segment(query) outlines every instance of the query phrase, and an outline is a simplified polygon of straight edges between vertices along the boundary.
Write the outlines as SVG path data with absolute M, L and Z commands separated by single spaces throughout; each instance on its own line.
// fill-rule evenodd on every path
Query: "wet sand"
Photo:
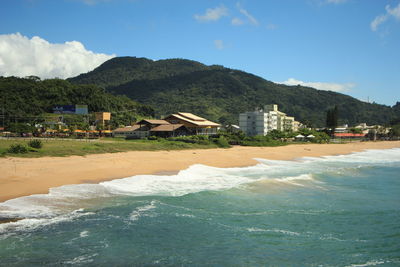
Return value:
M 278 147 L 235 147 L 228 149 L 213 149 L 166 151 L 136 151 L 107 154 L 97 154 L 85 156 L 28 158 L 0 158 L 0 202 L 17 197 L 34 194 L 48 193 L 49 188 L 70 184 L 93 183 L 142 174 L 172 174 L 180 170 L 185 169 L 194 164 L 201 164 L 218 167 L 237 167 L 253 165 L 257 163 L 253 158 L 262 158 L 276 160 L 290 160 L 302 157 L 316 157 L 328 155 L 336 155 L 362 151 L 368 149 L 377 149 L 400 148 L 400 141 L 386 141 L 384 142 L 359 142 L 344 144 L 296 144 Z

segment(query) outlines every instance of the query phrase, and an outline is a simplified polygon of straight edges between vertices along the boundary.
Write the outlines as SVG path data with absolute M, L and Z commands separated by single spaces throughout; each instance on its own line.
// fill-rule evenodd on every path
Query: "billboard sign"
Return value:
M 75 114 L 75 105 L 57 105 L 59 106 L 54 106 L 53 111 L 53 113 L 64 114 Z
M 88 114 L 88 106 L 86 105 L 58 105 L 53 107 L 53 113 L 62 114 L 77 114 L 84 115 Z
M 75 114 L 87 115 L 88 113 L 88 106 L 86 105 L 75 105 Z

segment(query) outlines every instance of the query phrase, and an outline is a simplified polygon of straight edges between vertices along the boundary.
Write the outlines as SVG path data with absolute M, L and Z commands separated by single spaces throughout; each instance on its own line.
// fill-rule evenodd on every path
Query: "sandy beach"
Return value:
M 257 163 L 253 158 L 261 158 L 277 160 L 290 160 L 302 157 L 316 157 L 328 155 L 336 155 L 362 151 L 368 149 L 384 149 L 400 147 L 400 141 L 390 141 L 386 142 L 362 142 L 343 144 L 302 144 L 277 147 L 235 147 L 228 149 L 215 149 L 168 151 L 137 151 L 108 154 L 97 154 L 85 156 L 29 158 L 0 158 L 0 202 L 26 195 L 47 193 L 49 188 L 70 184 L 92 183 L 144 174 L 162 174 L 174 172 L 185 169 L 194 164 L 201 164 L 218 167 L 237 167 L 253 165 Z

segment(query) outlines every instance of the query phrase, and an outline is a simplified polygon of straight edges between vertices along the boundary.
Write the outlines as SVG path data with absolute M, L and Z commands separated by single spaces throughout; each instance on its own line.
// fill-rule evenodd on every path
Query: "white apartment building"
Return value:
M 278 105 L 274 104 L 264 105 L 264 110 L 258 110 L 250 112 L 241 113 L 239 116 L 239 126 L 241 130 L 250 136 L 261 135 L 266 135 L 269 131 L 276 130 L 284 131 L 285 130 L 290 130 L 294 131 L 298 129 L 299 122 L 295 121 L 294 117 L 287 116 L 286 114 L 278 110 Z

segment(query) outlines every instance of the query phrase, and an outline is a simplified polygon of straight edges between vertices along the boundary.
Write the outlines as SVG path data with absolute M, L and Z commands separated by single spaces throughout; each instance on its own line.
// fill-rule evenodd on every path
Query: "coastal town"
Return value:
M 60 266 L 249 267 L 330 266 L 335 267 L 400 266 L 400 0 L 260 0 L 189 1 L 175 0 L 1 0 L 0 55 L 0 267 L 27 266 Z
M 110 123 L 112 112 L 94 112 L 90 114 L 87 105 L 61 105 L 53 107 L 53 114 L 46 114 L 43 122 L 32 125 L 28 123 L 20 123 L 21 128 L 13 127 L 0 127 L 0 137 L 7 138 L 15 137 L 48 138 L 86 138 L 95 139 L 103 137 L 110 137 L 132 139 L 165 138 L 200 135 L 209 136 L 214 136 L 221 132 L 227 131 L 236 133 L 240 132 L 248 137 L 261 136 L 267 136 L 273 133 L 286 133 L 285 141 L 313 141 L 314 134 L 303 135 L 302 130 L 328 133 L 332 140 L 383 140 L 396 139 L 396 136 L 391 135 L 391 128 L 380 125 L 369 125 L 361 123 L 352 126 L 346 125 L 337 125 L 334 129 L 326 127 L 312 128 L 296 120 L 294 116 L 290 116 L 279 110 L 277 104 L 267 104 L 261 109 L 240 113 L 238 120 L 238 125 L 233 124 L 225 125 L 218 123 L 188 112 L 178 112 L 156 119 L 152 118 L 142 119 L 129 125 L 122 125 L 113 129 Z M 75 123 L 68 124 L 68 119 L 66 119 L 70 115 L 77 116 L 80 121 L 87 122 L 83 126 Z M 94 118 L 90 121 L 89 117 Z

